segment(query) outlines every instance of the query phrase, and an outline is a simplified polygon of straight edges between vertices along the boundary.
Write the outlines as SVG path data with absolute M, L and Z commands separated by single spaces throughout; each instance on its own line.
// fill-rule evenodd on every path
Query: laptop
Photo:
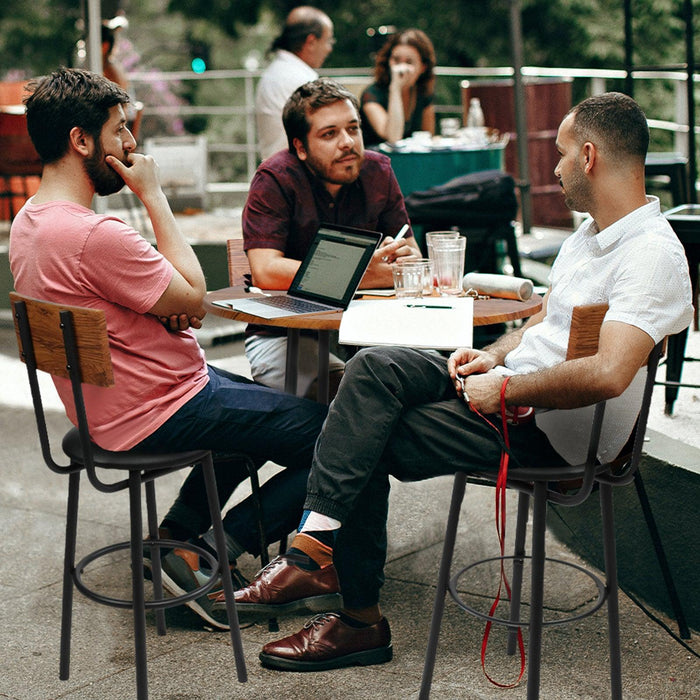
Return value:
M 305 258 L 299 268 L 286 294 L 250 298 L 223 300 L 212 302 L 216 305 L 268 319 L 304 314 L 319 313 L 345 310 L 353 297 L 375 250 L 383 236 L 380 232 L 364 230 L 332 224 L 321 224 Z

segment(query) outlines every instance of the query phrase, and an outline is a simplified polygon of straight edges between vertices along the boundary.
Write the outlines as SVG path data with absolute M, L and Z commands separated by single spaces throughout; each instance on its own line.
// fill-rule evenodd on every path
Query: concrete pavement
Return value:
M 61 698 L 97 700 L 135 697 L 131 611 L 106 608 L 75 593 L 71 676 L 68 681 L 58 681 L 58 654 L 66 479 L 50 473 L 43 464 L 27 399 L 23 369 L 17 361 L 12 331 L 0 326 L 1 419 L 3 439 L 0 523 L 5 534 L 0 582 L 1 632 L 0 697 L 27 700 Z M 172 700 L 233 698 L 278 699 L 314 698 L 333 700 L 413 698 L 417 697 L 451 480 L 438 479 L 416 484 L 394 484 L 389 523 L 390 552 L 382 604 L 393 630 L 395 660 L 385 665 L 317 673 L 282 673 L 263 669 L 256 658 L 262 643 L 299 629 L 305 618 L 283 618 L 280 633 L 269 633 L 265 624 L 250 625 L 242 631 L 250 681 L 237 683 L 227 635 L 206 630 L 198 617 L 185 608 L 170 609 L 168 635 L 159 638 L 150 617 L 148 635 L 150 697 Z M 654 700 L 700 697 L 700 674 L 698 630 L 684 647 L 623 594 L 621 600 L 624 698 Z M 609 698 L 606 620 L 603 610 L 582 621 L 545 630 L 541 697 L 559 700 Z M 524 687 L 504 691 L 492 686 L 481 671 L 479 657 L 484 625 L 448 601 L 433 688 L 433 698 L 498 698 L 519 700 L 525 697 Z M 83 487 L 79 528 L 79 554 L 128 536 L 127 495 L 107 496 Z M 465 499 L 455 567 L 497 553 L 492 490 L 469 487 Z M 552 570 L 546 597 L 550 615 L 579 606 L 593 591 L 569 572 Z M 90 580 L 128 598 L 129 572 L 126 556 L 119 555 L 94 567 Z M 495 628 L 487 656 L 489 673 L 505 683 L 517 678 L 518 662 L 502 653 L 504 633 Z M 248 371 L 239 342 L 207 348 L 209 359 L 237 371 Z M 495 582 L 473 579 L 463 585 L 487 610 L 495 590 Z M 162 480 L 158 487 L 160 510 L 169 506 L 182 477 L 174 476 Z M 550 536 L 547 549 L 552 556 L 580 561 Z M 50 431 L 61 436 L 67 423 L 60 409 L 51 414 Z M 238 563 L 248 576 L 255 574 L 257 562 L 246 555 Z M 682 392 L 676 410 L 680 416 L 687 399 Z M 674 623 L 654 611 L 672 629 Z M 513 531 L 514 513 L 508 519 Z

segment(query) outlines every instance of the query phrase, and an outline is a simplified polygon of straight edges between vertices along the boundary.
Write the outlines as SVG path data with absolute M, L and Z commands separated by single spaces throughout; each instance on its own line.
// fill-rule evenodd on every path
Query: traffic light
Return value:
M 190 40 L 191 69 L 195 73 L 199 74 L 203 73 L 210 68 L 210 48 L 208 44 L 202 41 Z

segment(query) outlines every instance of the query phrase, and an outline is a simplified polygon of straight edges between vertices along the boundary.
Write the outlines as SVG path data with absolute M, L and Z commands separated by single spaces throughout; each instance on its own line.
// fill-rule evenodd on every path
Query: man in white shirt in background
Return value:
M 263 160 L 280 150 L 287 148 L 287 138 L 282 122 L 282 111 L 287 100 L 298 87 L 319 77 L 316 71 L 322 66 L 334 46 L 333 24 L 329 17 L 319 9 L 308 6 L 300 6 L 293 9 L 287 17 L 283 31 L 274 41 L 270 50 L 275 52 L 275 57 L 262 75 L 257 88 L 255 105 L 256 111 L 256 121 L 260 151 Z

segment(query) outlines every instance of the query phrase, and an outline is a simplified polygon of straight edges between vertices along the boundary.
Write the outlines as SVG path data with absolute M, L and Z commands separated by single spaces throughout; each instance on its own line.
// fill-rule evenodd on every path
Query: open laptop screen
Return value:
M 381 233 L 337 226 L 322 224 L 305 259 L 296 274 L 287 293 L 294 296 L 316 301 L 347 306 L 357 288 L 373 253 L 381 239 Z

